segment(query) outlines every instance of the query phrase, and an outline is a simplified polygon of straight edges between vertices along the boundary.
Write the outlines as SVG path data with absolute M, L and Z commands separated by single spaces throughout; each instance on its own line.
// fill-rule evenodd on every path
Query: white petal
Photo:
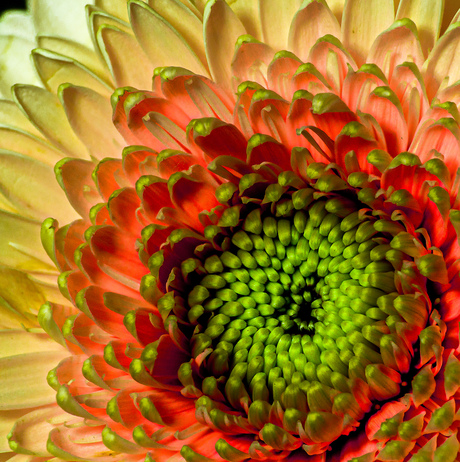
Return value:
M 23 38 L 32 42 L 35 42 L 35 31 L 31 15 L 27 11 L 13 10 L 7 10 L 0 18 L 0 35 L 12 35 Z
M 425 56 L 432 50 L 439 36 L 443 16 L 444 0 L 401 0 L 395 19 L 409 18 L 416 24 L 422 49 Z
M 394 19 L 394 4 L 393 0 L 346 0 L 342 25 L 342 31 L 343 43 L 354 59 L 359 66 L 363 64 L 366 60 L 367 55 L 376 37 L 393 23 Z
M 30 0 L 30 7 L 32 14 L 37 35 L 53 36 L 66 38 L 78 42 L 92 48 L 92 44 L 86 21 L 85 4 L 94 4 L 94 1 L 88 0 Z
M 42 85 L 34 68 L 30 59 L 30 52 L 36 46 L 35 43 L 20 37 L 8 36 L 0 36 L 0 93 L 6 98 L 11 99 L 11 87 L 16 83 L 30 84 L 37 85 Z

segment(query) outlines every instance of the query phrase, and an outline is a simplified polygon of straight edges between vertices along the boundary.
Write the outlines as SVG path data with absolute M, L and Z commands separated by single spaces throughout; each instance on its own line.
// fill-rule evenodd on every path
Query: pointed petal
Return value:
M 401 0 L 396 15 L 396 19 L 409 18 L 416 24 L 422 50 L 425 56 L 432 50 L 439 36 L 443 16 L 444 0 Z
M 276 50 L 285 50 L 288 46 L 288 36 L 292 21 L 297 11 L 302 4 L 302 0 L 294 0 L 287 2 L 280 0 L 259 0 L 260 18 L 262 25 L 262 33 L 263 41 Z
M 153 74 L 153 70 L 145 54 L 133 36 L 114 26 L 103 25 L 97 31 L 97 42 L 100 50 L 110 69 L 117 86 L 120 87 L 128 85 L 132 85 L 138 88 L 145 89 L 151 88 L 151 79 Z
M 303 7 L 295 14 L 289 31 L 288 48 L 294 52 L 301 60 L 306 61 L 308 57 L 310 50 L 319 38 L 325 35 L 330 34 L 340 39 L 341 35 L 340 25 L 324 0 L 310 0 L 303 3 Z
M 88 157 L 86 148 L 73 132 L 67 120 L 63 109 L 57 97 L 46 90 L 37 87 L 26 85 L 16 85 L 13 89 L 15 99 L 25 113 L 34 125 L 51 141 L 59 148 L 73 157 Z
M 112 108 L 108 99 L 95 91 L 84 87 L 65 84 L 59 89 L 59 96 L 61 100 L 69 122 L 73 130 L 77 135 L 85 144 L 93 156 L 98 159 L 105 157 L 116 157 L 120 156 L 122 147 L 125 143 L 121 136 L 112 123 Z
M 204 32 L 204 39 L 207 59 L 213 80 L 229 92 L 232 92 L 232 84 L 231 63 L 234 52 L 234 47 L 238 37 L 245 34 L 246 30 L 241 22 L 224 0 L 211 0 L 206 4 L 203 22 Z
M 35 49 L 32 53 L 32 55 L 37 71 L 42 81 L 44 86 L 54 93 L 56 93 L 60 85 L 64 83 L 70 83 L 76 85 L 84 86 L 109 96 L 113 92 L 113 87 L 109 86 L 85 67 L 73 59 L 65 57 L 43 49 Z
M 393 23 L 394 17 L 394 5 L 393 0 L 346 0 L 342 25 L 343 43 L 358 65 L 362 65 L 366 60 L 367 55 L 376 37 Z

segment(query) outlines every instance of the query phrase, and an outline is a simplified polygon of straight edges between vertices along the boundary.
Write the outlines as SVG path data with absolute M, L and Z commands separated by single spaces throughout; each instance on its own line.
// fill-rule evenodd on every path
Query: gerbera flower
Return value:
M 11 461 L 248 461 L 459 461 L 460 382 L 459 339 L 459 244 L 460 90 L 457 51 L 460 41 L 457 2 L 410 0 L 284 1 L 98 0 L 84 9 L 84 0 L 34 0 L 28 14 L 8 13 L 0 23 L 2 76 L 0 178 L 0 281 L 1 285 L 0 448 Z

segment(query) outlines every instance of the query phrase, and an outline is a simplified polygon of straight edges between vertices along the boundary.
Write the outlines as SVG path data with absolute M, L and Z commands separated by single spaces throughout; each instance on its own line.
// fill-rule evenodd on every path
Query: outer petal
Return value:
M 343 43 L 358 65 L 362 65 L 366 60 L 367 55 L 376 37 L 393 23 L 394 17 L 394 5 L 393 0 L 346 0 L 342 25 Z

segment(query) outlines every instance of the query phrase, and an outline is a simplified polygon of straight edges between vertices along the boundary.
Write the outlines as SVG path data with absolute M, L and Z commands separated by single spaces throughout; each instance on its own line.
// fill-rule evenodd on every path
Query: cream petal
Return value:
M 103 61 L 98 54 L 79 43 L 64 39 L 55 37 L 42 36 L 37 38 L 39 48 L 43 48 L 60 55 L 72 57 L 73 60 L 81 64 L 88 69 L 102 80 L 109 85 L 113 84 L 110 74 Z
M 87 149 L 74 133 L 71 128 L 66 118 L 65 113 L 57 97 L 48 91 L 34 86 L 24 85 L 16 85 L 13 89 L 15 99 L 34 125 L 56 146 L 72 157 L 88 158 Z
M 117 17 L 112 15 L 105 11 L 97 9 L 97 8 L 90 5 L 87 6 L 88 24 L 90 24 L 90 32 L 95 42 L 97 38 L 97 32 L 99 28 L 105 25 L 111 25 L 125 32 L 129 33 L 133 32 L 129 24 L 129 16 L 126 22 Z
M 396 21 L 390 28 L 379 35 L 370 49 L 367 61 L 376 64 L 384 73 L 386 77 L 390 80 L 395 67 L 406 62 L 413 62 L 419 67 L 423 66 L 424 59 L 422 50 L 413 23 L 407 20 Z
M 8 411 L 0 411 L 0 462 L 6 459 L 1 459 L 2 453 L 10 453 L 9 456 L 11 456 L 11 450 L 9 446 L 7 436 L 11 430 L 15 422 L 21 417 L 29 411 L 26 410 L 12 410 Z
M 343 10 L 345 7 L 345 0 L 327 0 L 327 4 L 332 12 L 332 13 L 336 18 L 337 20 L 341 25 L 342 21 Z
M 128 13 L 126 5 L 126 0 L 95 0 L 95 6 L 120 19 L 126 22 L 130 21 L 129 20 Z
M 69 351 L 63 350 L 61 351 L 55 351 L 41 352 L 12 356 L 0 359 L 0 410 L 22 409 L 41 406 L 55 402 L 55 391 L 46 383 L 46 377 L 49 370 L 56 366 L 57 363 L 69 355 Z
M 91 47 L 92 45 L 86 22 L 85 5 L 95 3 L 91 0 L 30 0 L 29 5 L 32 15 L 37 35 L 43 35 L 61 37 L 72 40 Z
M 28 84 L 41 85 L 39 78 L 29 58 L 31 50 L 36 46 L 34 42 L 21 38 L 12 36 L 0 36 L 0 66 L 1 70 L 0 77 L 0 93 L 5 98 L 11 99 L 11 86 L 18 82 Z
M 165 19 L 141 1 L 135 0 L 129 1 L 129 11 L 132 27 L 138 41 L 149 58 L 153 68 L 169 65 L 179 65 L 196 73 L 207 75 L 207 71 L 200 60 L 177 30 Z M 189 21 L 192 29 L 199 27 L 199 22 L 197 18 L 190 13 L 188 18 L 183 12 L 179 18 L 186 22 L 188 28 Z M 198 38 L 194 33 L 190 36 L 198 44 Z M 205 61 L 204 49 L 199 52 L 203 52 L 203 58 Z M 180 14 L 179 12 L 171 12 L 173 13 Z
M 82 87 L 65 84 L 59 89 L 59 95 L 71 126 L 74 131 L 85 144 L 88 148 L 92 156 L 99 159 L 106 157 L 119 157 L 123 146 L 125 144 L 121 136 L 112 123 L 112 108 L 109 99 L 90 89 Z
M 37 272 L 54 273 L 55 269 L 46 253 L 43 249 L 40 240 L 40 236 L 41 222 L 32 220 L 17 215 L 5 212 L 0 210 L 0 234 L 2 238 L 0 241 L 0 264 L 25 271 Z
M 58 87 L 64 83 L 69 83 L 90 88 L 98 92 L 110 96 L 114 89 L 103 82 L 88 69 L 73 59 L 62 56 L 44 49 L 35 49 L 32 53 L 33 59 L 38 73 L 45 87 L 49 89 L 52 93 L 57 93 Z
M 67 350 L 44 333 L 39 333 L 29 332 L 23 329 L 0 330 L 0 358 L 17 355 L 30 353 L 50 351 L 65 351 Z
M 401 0 L 398 10 L 396 14 L 396 19 L 409 18 L 416 24 L 422 49 L 425 56 L 432 50 L 439 36 L 443 16 L 444 0 Z
M 333 35 L 339 39 L 341 38 L 341 32 L 339 23 L 329 8 L 325 0 L 306 0 L 299 11 L 295 15 L 289 31 L 288 48 L 303 61 L 307 60 L 310 50 L 319 38 L 327 34 Z
M 39 161 L 23 155 L 0 150 L 0 162 L 2 166 L 0 173 L 0 191 L 23 215 L 34 219 L 43 220 L 51 215 L 63 223 L 67 223 L 77 218 L 76 213 L 69 204 L 65 195 L 55 179 L 54 168 Z
M 153 74 L 153 69 L 147 57 L 133 36 L 114 26 L 108 26 L 102 25 L 97 32 L 97 41 L 99 48 L 107 63 L 117 86 L 125 86 L 130 85 L 142 89 L 146 89 L 151 88 L 151 81 Z
M 234 53 L 234 48 L 236 41 L 239 36 L 244 35 L 246 31 L 243 25 L 236 15 L 223 0 L 211 0 L 206 4 L 203 21 L 204 31 L 204 39 L 207 59 L 213 80 L 229 92 L 232 92 L 232 85 L 231 64 Z
M 0 17 L 0 34 L 5 36 L 10 35 L 21 37 L 32 42 L 35 42 L 35 31 L 31 15 L 27 11 L 13 10 L 8 10 Z
M 234 0 L 230 5 L 232 9 L 241 21 L 247 32 L 249 34 L 258 40 L 262 40 L 262 25 L 260 19 L 259 0 Z
M 288 37 L 292 19 L 302 4 L 302 0 L 294 0 L 287 2 L 284 0 L 259 0 L 260 18 L 262 26 L 262 33 L 263 41 L 276 50 L 285 50 L 288 45 Z
M 203 29 L 201 15 L 196 9 L 192 9 L 184 5 L 184 3 L 178 0 L 149 0 L 150 7 L 160 15 L 171 26 L 179 33 L 198 57 L 202 63 L 207 64 L 203 38 Z M 184 63 L 183 67 L 186 67 Z
M 460 26 L 458 23 L 449 28 L 446 32 L 438 41 L 428 57 L 423 68 L 428 97 L 431 100 L 441 86 L 441 89 L 453 84 L 460 79 Z
M 0 136 L 2 149 L 4 150 L 16 152 L 30 157 L 46 164 L 52 167 L 62 158 L 62 153 L 56 150 L 45 141 L 26 132 L 4 127 L 0 127 Z
M 391 26 L 394 20 L 394 5 L 393 0 L 346 0 L 344 10 L 342 25 L 342 36 L 344 45 L 359 66 L 364 63 L 372 44 L 378 35 L 386 29 Z
M 25 131 L 30 133 L 37 137 L 44 138 L 42 133 L 36 129 L 36 128 L 29 120 L 14 102 L 9 100 L 0 100 L 0 126 L 4 126 L 18 129 L 21 131 Z

